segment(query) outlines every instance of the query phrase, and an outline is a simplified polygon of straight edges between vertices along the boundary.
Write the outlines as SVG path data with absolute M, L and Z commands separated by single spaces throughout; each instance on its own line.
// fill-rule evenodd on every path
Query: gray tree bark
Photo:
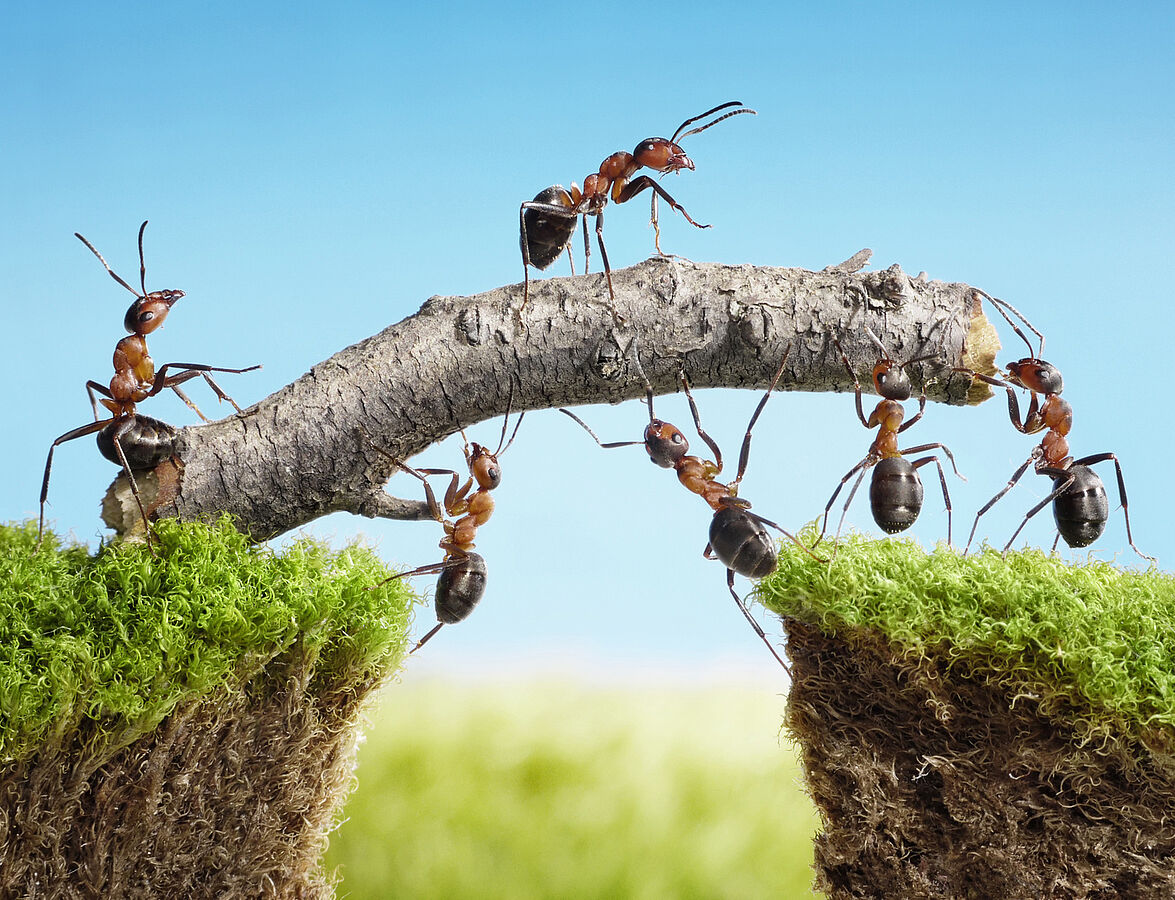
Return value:
M 978 402 L 990 394 L 953 370 L 954 366 L 989 373 L 999 344 L 973 287 L 908 276 L 896 265 L 882 271 L 860 272 L 871 254 L 863 250 L 844 263 L 819 270 L 694 263 L 676 258 L 656 258 L 613 273 L 616 318 L 601 274 L 533 281 L 526 310 L 522 310 L 522 285 L 511 285 L 470 297 L 432 297 L 415 314 L 313 366 L 304 376 L 237 416 L 183 431 L 178 458 L 136 478 L 151 516 L 208 519 L 228 511 L 255 539 L 267 539 L 340 509 L 369 517 L 416 519 L 429 516 L 423 501 L 394 499 L 383 488 L 395 468 L 361 438 L 361 428 L 394 457 L 407 458 L 460 429 L 507 412 L 623 400 L 644 396 L 643 370 L 657 395 L 678 390 L 683 369 L 694 387 L 766 388 L 790 345 L 780 390 L 847 391 L 854 387 L 833 340 L 841 341 L 866 391 L 878 352 L 864 330 L 868 325 L 898 362 L 933 353 L 937 357 L 911 367 L 915 385 L 925 384 L 928 399 L 954 403 Z M 108 491 L 102 517 L 121 535 L 141 530 L 142 524 L 124 475 Z

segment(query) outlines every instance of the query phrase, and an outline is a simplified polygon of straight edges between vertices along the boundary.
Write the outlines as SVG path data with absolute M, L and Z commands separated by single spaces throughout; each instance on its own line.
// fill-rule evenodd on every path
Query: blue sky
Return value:
M 261 399 L 336 351 L 410 314 L 431 294 L 472 294 L 518 280 L 517 204 L 551 183 L 581 181 L 606 157 L 727 99 L 758 109 L 687 140 L 696 169 L 666 183 L 706 232 L 663 214 L 663 249 L 697 260 L 822 268 L 871 246 L 874 264 L 976 285 L 1019 306 L 1047 336 L 1047 357 L 1062 369 L 1076 419 L 1071 443 L 1078 456 L 1112 449 L 1123 461 L 1136 543 L 1168 568 L 1175 556 L 1170 518 L 1168 262 L 1175 224 L 1175 12 L 1161 4 L 981 4 L 752 4 L 722 16 L 711 5 L 534 7 L 512 4 L 431 6 L 403 12 L 391 4 L 67 4 L 14 6 L 0 38 L 0 173 L 4 367 L 10 414 L 0 452 L 4 519 L 33 517 L 48 443 L 91 417 L 83 382 L 106 381 L 128 298 L 72 235 L 83 232 L 126 279 L 135 281 L 137 224 L 147 218 L 148 289 L 180 288 L 188 293 L 150 343 L 154 358 L 265 368 L 221 382 L 243 406 Z M 701 559 L 709 513 L 637 448 L 603 453 L 566 418 L 532 413 L 506 458 L 496 514 L 477 541 L 491 568 L 488 596 L 467 623 L 443 630 L 413 664 L 434 673 L 547 665 L 591 674 L 742 671 L 772 675 L 773 663 L 732 606 L 719 564 Z M 774 396 L 759 425 L 743 494 L 764 514 L 793 529 L 814 518 L 872 438 L 855 419 L 851 395 Z M 930 408 L 908 442 L 947 442 L 969 481 L 950 480 L 959 536 L 1035 443 L 1013 431 L 999 402 L 977 409 Z M 48 515 L 60 530 L 91 542 L 103 533 L 96 504 L 115 471 L 86 439 L 60 448 Z M 335 515 L 310 529 L 337 542 L 361 533 L 397 566 L 438 560 L 435 523 L 377 523 Z M 758 395 L 704 391 L 698 397 L 706 429 L 733 455 Z M 606 240 L 615 268 L 645 259 L 653 243 L 639 202 L 609 212 Z M 980 533 L 1002 543 L 1049 483 L 1029 476 L 983 520 Z M 646 413 L 637 403 L 580 411 L 605 440 L 638 439 Z M 934 481 L 914 536 L 929 545 L 946 534 Z M 1117 511 L 1095 554 L 1135 564 Z M 420 466 L 457 466 L 461 446 L 447 442 L 416 458 Z M 194 420 L 180 403 L 157 397 L 146 412 L 180 425 Z M 1024 540 L 1048 546 L 1054 533 L 1047 511 L 1025 528 Z M 660 399 L 661 417 L 688 423 L 683 397 Z M 863 496 L 850 511 L 849 524 L 875 531 Z M 474 426 L 469 437 L 493 444 L 499 424 Z M 216 403 L 194 382 L 193 397 L 211 415 Z M 392 491 L 415 497 L 416 482 L 396 478 Z M 1005 360 L 1022 355 L 1005 328 Z

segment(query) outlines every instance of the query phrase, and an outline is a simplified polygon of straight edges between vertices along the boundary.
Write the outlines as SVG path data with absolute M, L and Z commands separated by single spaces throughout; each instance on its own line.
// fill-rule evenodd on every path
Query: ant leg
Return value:
M 862 390 L 859 381 L 843 348 L 838 339 L 834 339 L 834 343 L 840 353 L 843 362 L 850 376 L 853 380 L 855 388 L 855 396 L 856 410 L 861 424 L 868 429 L 872 427 L 869 423 L 863 411 L 862 398 Z
M 1084 457 L 1074 461 L 1071 466 L 1081 465 L 1090 466 L 1104 461 L 1113 460 L 1116 470 L 1120 503 L 1122 507 L 1127 530 L 1128 542 L 1139 556 L 1153 563 L 1155 559 L 1141 552 L 1135 545 L 1132 538 L 1128 509 L 1128 504 L 1123 475 L 1120 464 L 1113 452 L 1106 452 Z
M 920 420 L 923 416 L 925 411 L 927 400 L 924 388 L 919 399 L 919 407 L 918 411 L 915 415 L 905 422 L 897 429 L 897 433 L 902 433 Z
M 739 609 L 776 660 L 784 669 L 790 678 L 792 674 L 790 668 L 778 653 L 761 627 L 751 614 L 734 588 L 734 578 L 735 572 L 727 568 L 727 582 L 730 593 Z
M 623 203 L 645 190 L 650 189 L 673 209 L 681 214 L 691 224 L 699 228 L 711 228 L 709 224 L 700 224 L 693 220 L 686 211 L 670 194 L 648 175 L 642 175 L 627 184 L 616 199 L 615 203 Z
M 780 365 L 771 382 L 757 406 L 749 422 L 740 451 L 739 464 L 736 477 L 729 487 L 733 492 L 741 481 L 748 465 L 752 430 L 783 373 L 791 347 L 790 342 L 781 361 Z
M 940 462 L 936 456 L 928 456 L 912 463 L 912 468 L 916 469 L 930 462 L 934 462 L 937 467 L 946 510 L 948 518 L 948 547 L 952 546 L 952 507 L 945 477 L 945 472 Z
M 369 586 L 364 590 L 374 590 L 394 580 L 428 574 L 436 574 L 441 572 L 450 567 L 455 561 L 445 560 L 440 562 L 421 566 L 413 569 L 391 575 L 374 585 Z
M 427 487 L 428 483 L 424 476 L 433 475 L 448 475 L 452 477 L 446 490 L 444 502 L 445 511 L 450 515 L 458 515 L 465 512 L 467 508 L 466 500 L 474 481 L 471 477 L 458 489 L 460 474 L 453 470 L 433 468 L 409 469 L 406 465 L 401 463 L 400 466 L 403 470 L 408 471 L 420 478 Z
M 436 634 L 443 627 L 444 623 L 439 621 L 434 627 L 421 638 L 417 642 L 409 653 L 410 655 L 416 652 Z
M 591 428 L 576 415 L 565 408 L 559 408 L 558 411 L 566 415 L 579 424 L 595 441 L 602 449 L 612 449 L 620 447 L 638 445 L 643 444 L 643 441 L 622 441 L 605 443 L 601 441 Z
M 101 417 L 100 407 L 95 392 L 102 394 L 106 398 L 113 399 L 113 396 L 108 387 L 97 382 L 91 380 L 86 382 L 86 389 L 93 409 L 95 421 L 98 421 Z
M 1045 498 L 1030 509 L 1003 549 L 1002 553 L 1006 554 L 1017 536 L 1027 524 L 1030 519 L 1055 500 L 1059 496 L 1069 489 L 1077 478 L 1071 471 L 1049 467 L 1037 469 L 1038 474 L 1054 477 L 1066 476 L 1059 486 L 1055 487 Z
M 157 371 L 152 388 L 147 396 L 152 396 L 168 388 L 174 389 L 184 402 L 201 416 L 205 418 L 190 400 L 175 387 L 197 376 L 203 377 L 220 401 L 227 400 L 239 414 L 243 412 L 231 397 L 225 393 L 211 377 L 209 372 L 219 372 L 233 374 L 239 374 L 260 369 L 260 364 L 240 369 L 217 367 L 200 364 L 172 362 L 165 364 Z M 166 375 L 168 368 L 176 368 L 184 370 L 178 374 L 170 376 Z
M 146 544 L 153 557 L 155 553 L 151 546 L 152 536 L 150 524 L 141 499 L 137 483 L 132 470 L 127 460 L 121 444 L 120 438 L 130 427 L 134 420 L 128 416 L 121 425 L 117 426 L 115 431 L 112 435 L 112 443 L 127 476 L 134 497 L 144 524 Z
M 690 390 L 688 379 L 683 369 L 681 373 L 682 383 L 691 411 L 697 432 L 715 456 L 716 474 L 720 473 L 723 467 L 721 451 L 717 444 L 702 428 L 698 408 Z M 652 407 L 650 399 L 650 412 Z
M 828 502 L 824 511 L 824 522 L 819 536 L 816 542 L 813 546 L 817 546 L 823 539 L 827 528 L 829 513 L 837 497 L 844 486 L 855 473 L 866 468 L 872 464 L 871 460 L 872 456 L 867 456 L 855 465 L 843 476 Z
M 60 436 L 52 443 L 48 452 L 40 495 L 40 513 L 38 533 L 38 547 L 43 537 L 44 507 L 46 503 L 52 464 L 55 448 L 61 444 L 87 435 L 96 433 L 117 420 L 111 418 L 106 420 L 96 421 L 74 429 Z
M 798 548 L 802 550 L 814 560 L 819 563 L 826 564 L 830 561 L 818 557 L 794 535 L 775 522 L 754 513 L 748 511 L 747 515 L 753 519 L 778 531 L 793 542 Z
M 863 466 L 859 474 L 850 491 L 843 507 L 841 516 L 838 522 L 838 527 L 834 539 L 834 548 L 838 547 L 839 543 L 839 537 L 842 531 L 844 518 L 847 516 L 847 511 L 859 488 L 867 471 L 874 463 L 870 463 L 869 465 Z
M 1039 456 L 1038 452 L 1034 450 L 1033 454 L 1017 469 L 1005 487 L 1001 490 L 978 511 L 966 545 L 963 553 L 964 557 L 969 550 L 970 545 L 974 537 L 980 517 L 984 514 L 1002 497 L 1007 494 Z
M 658 216 L 658 198 L 656 193 L 654 192 L 651 199 L 650 218 L 650 223 L 654 229 L 655 241 L 655 249 L 658 256 L 665 256 L 659 245 L 659 240 L 660 234 Z
M 912 447 L 898 451 L 904 456 L 932 449 L 938 449 L 942 450 L 950 462 L 955 475 L 965 482 L 967 477 L 961 475 L 958 470 L 952 453 L 944 444 L 936 442 Z

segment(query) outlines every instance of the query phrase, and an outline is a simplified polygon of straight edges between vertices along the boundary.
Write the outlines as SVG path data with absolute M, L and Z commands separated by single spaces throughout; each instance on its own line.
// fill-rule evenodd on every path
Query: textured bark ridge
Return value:
M 307 374 L 240 415 L 207 426 L 184 429 L 178 457 L 139 479 L 154 516 L 205 520 L 226 511 L 258 539 L 268 538 L 335 511 L 394 518 L 426 518 L 424 502 L 395 499 L 383 491 L 392 467 L 360 439 L 360 427 L 395 456 L 408 457 L 465 426 L 514 411 L 637 398 L 645 392 L 633 356 L 659 395 L 676 390 L 683 367 L 696 387 L 765 388 L 789 344 L 791 348 L 781 390 L 844 390 L 852 387 L 833 341 L 839 338 L 862 371 L 870 370 L 877 354 L 863 330 L 869 326 L 899 360 L 937 352 L 913 374 L 934 401 L 969 402 L 970 380 L 949 371 L 960 364 L 988 373 L 998 344 L 973 287 L 907 276 L 899 267 L 861 273 L 868 251 L 822 271 L 696 263 L 662 257 L 613 273 L 620 324 L 614 320 L 601 274 L 535 281 L 526 310 L 521 310 L 521 285 L 511 285 L 472 297 L 434 297 L 412 316 L 312 367 Z M 122 535 L 142 527 L 124 478 L 104 505 L 104 521 Z
M 1175 762 L 1168 748 L 1117 739 L 1097 746 L 1074 742 L 1065 722 L 1039 714 L 1033 696 L 1011 696 L 988 685 L 980 674 L 946 670 L 925 659 L 909 660 L 872 632 L 852 631 L 834 637 L 794 620 L 788 620 L 788 649 L 796 679 L 788 701 L 788 723 L 800 742 L 809 788 L 825 823 L 816 843 L 817 886 L 831 898 L 976 898 L 1094 898 L 1112 900 L 1175 898 Z
M 94 760 L 86 736 L 76 732 L 3 770 L 0 780 L 0 898 L 109 898 L 153 900 L 160 898 L 333 898 L 333 883 L 320 869 L 328 833 L 352 784 L 362 702 L 376 682 L 321 678 L 308 655 L 296 647 L 243 686 L 180 704 L 158 727 L 107 758 Z

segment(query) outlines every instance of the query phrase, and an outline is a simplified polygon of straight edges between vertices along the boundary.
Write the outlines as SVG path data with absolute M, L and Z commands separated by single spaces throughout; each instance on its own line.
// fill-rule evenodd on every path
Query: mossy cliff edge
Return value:
M 911 542 L 852 539 L 842 544 L 833 565 L 823 567 L 785 546 L 779 571 L 760 585 L 759 598 L 785 618 L 795 681 L 788 702 L 788 727 L 800 743 L 808 785 L 824 823 L 816 842 L 817 887 L 835 898 L 1175 898 L 1175 578 L 1159 572 L 1124 572 L 1102 562 L 1074 567 L 1035 550 L 1003 556 L 990 550 L 964 558 L 944 547 L 928 555 Z
M 330 897 L 334 890 L 320 863 L 327 836 L 351 787 L 362 702 L 403 658 L 412 597 L 398 581 L 378 590 L 366 590 L 388 574 L 373 554 L 357 546 L 335 553 L 308 541 L 277 554 L 251 545 L 226 522 L 213 528 L 160 521 L 157 559 L 139 544 L 105 548 L 92 558 L 84 548 L 56 549 L 52 537 L 36 552 L 36 525 L 0 527 L 0 897 Z

